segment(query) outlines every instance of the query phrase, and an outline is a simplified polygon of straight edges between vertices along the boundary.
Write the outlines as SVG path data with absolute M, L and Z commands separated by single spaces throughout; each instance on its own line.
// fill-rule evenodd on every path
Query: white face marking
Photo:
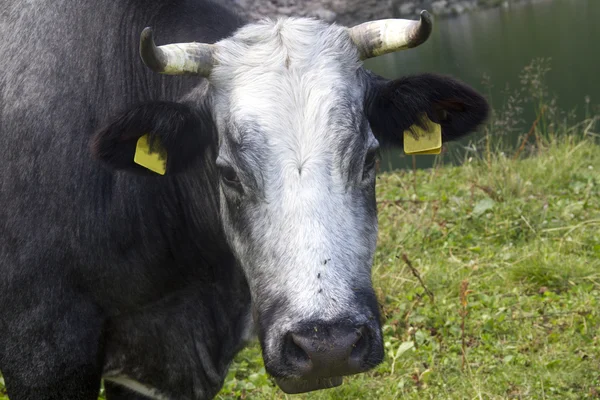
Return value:
M 218 43 L 217 63 L 210 77 L 213 112 L 220 138 L 219 162 L 234 167 L 244 188 L 243 195 L 222 184 L 221 202 L 226 233 L 247 275 L 258 312 L 276 307 L 283 308 L 276 322 L 278 330 L 284 331 L 303 320 L 331 321 L 349 316 L 365 319 L 370 317 L 367 307 L 357 303 L 356 293 L 371 291 L 371 264 L 376 242 L 377 224 L 374 197 L 374 172 L 362 171 L 366 154 L 378 146 L 363 113 L 365 85 L 357 51 L 344 28 L 306 19 L 289 19 L 246 26 L 231 38 Z M 284 304 L 273 305 L 278 300 Z
M 169 398 L 159 393 L 159 391 L 151 387 L 139 382 L 132 379 L 127 376 L 123 375 L 118 375 L 114 376 L 104 376 L 103 378 L 107 381 L 123 386 L 137 393 L 144 395 L 150 399 L 157 400 L 169 400 Z

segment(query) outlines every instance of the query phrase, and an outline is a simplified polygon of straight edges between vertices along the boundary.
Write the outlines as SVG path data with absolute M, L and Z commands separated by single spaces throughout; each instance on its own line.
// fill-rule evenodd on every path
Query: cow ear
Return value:
M 106 126 L 95 133 L 91 142 L 92 155 L 111 168 L 129 171 L 145 175 L 154 175 L 175 174 L 185 170 L 203 153 L 213 134 L 211 120 L 209 116 L 184 104 L 169 102 L 151 102 L 138 105 L 124 112 L 115 118 Z
M 422 116 L 426 114 L 430 120 L 441 125 L 442 141 L 451 141 L 475 130 L 488 117 L 489 107 L 487 101 L 472 88 L 452 78 L 431 74 L 423 74 L 390 81 L 378 77 L 373 79 L 371 88 L 367 101 L 367 115 L 373 131 L 378 140 L 384 145 L 403 146 L 404 131 L 408 130 L 416 124 L 421 125 L 423 120 Z

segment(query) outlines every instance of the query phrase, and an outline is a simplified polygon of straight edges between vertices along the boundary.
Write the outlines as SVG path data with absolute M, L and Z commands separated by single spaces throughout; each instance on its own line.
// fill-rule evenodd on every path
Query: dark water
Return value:
M 374 72 L 389 78 L 425 72 L 432 72 L 448 74 L 460 79 L 486 94 L 490 93 L 493 106 L 501 105 L 506 96 L 502 94 L 507 84 L 513 88 L 519 87 L 519 72 L 535 58 L 552 58 L 549 64 L 552 69 L 547 75 L 547 84 L 551 93 L 556 95 L 559 108 L 566 111 L 575 110 L 578 116 L 584 117 L 585 97 L 589 96 L 591 104 L 600 104 L 600 0 L 538 0 L 530 3 L 478 12 L 451 19 L 435 21 L 434 30 L 429 40 L 418 48 L 369 60 L 365 65 Z M 384 156 L 382 164 L 383 169 L 412 166 L 412 159 L 399 152 Z M 523 117 L 523 130 L 527 130 L 535 118 L 532 108 L 526 108 Z M 432 166 L 434 156 L 420 156 L 416 160 L 419 168 Z M 492 85 L 491 91 L 482 83 L 484 74 L 488 76 Z M 517 132 L 509 140 L 516 141 Z M 453 146 L 453 154 L 461 146 Z

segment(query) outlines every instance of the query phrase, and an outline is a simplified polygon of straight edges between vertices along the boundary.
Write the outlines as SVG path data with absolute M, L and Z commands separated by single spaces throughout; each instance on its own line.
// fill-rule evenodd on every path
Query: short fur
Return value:
M 194 398 L 191 393 L 205 393 L 200 398 L 210 398 L 220 389 L 227 365 L 247 334 L 250 297 L 244 278 L 222 234 L 217 191 L 216 146 L 210 131 L 196 138 L 187 135 L 176 142 L 177 152 L 196 151 L 189 173 L 164 177 L 135 175 L 110 169 L 92 157 L 89 144 L 95 130 L 115 124 L 114 116 L 130 108 L 140 110 L 151 101 L 162 102 L 144 110 L 156 127 L 178 125 L 166 106 L 201 86 L 203 81 L 193 77 L 163 77 L 148 70 L 138 57 L 139 32 L 149 24 L 157 30 L 157 41 L 165 43 L 199 40 L 214 42 L 227 36 L 244 23 L 242 19 L 212 2 L 184 0 L 56 1 L 4 1 L 0 3 L 0 156 L 3 165 L 0 182 L 0 366 L 11 400 L 36 399 L 96 399 L 105 365 L 122 365 L 122 373 L 158 390 L 168 398 Z M 132 364 L 145 355 L 156 361 L 164 354 L 178 355 L 197 341 L 216 346 L 207 352 L 184 353 L 187 357 L 171 357 L 171 364 Z M 205 379 L 202 370 L 192 371 L 190 365 L 214 365 L 214 373 Z M 145 339 L 151 337 L 161 346 L 156 356 L 148 351 Z M 139 129 L 148 119 L 138 117 Z M 203 338 L 224 338 L 215 343 Z M 162 318 L 164 329 L 155 330 Z M 188 296 L 191 287 L 200 288 Z M 207 140 L 211 146 L 198 147 Z M 202 115 L 198 107 L 193 115 Z

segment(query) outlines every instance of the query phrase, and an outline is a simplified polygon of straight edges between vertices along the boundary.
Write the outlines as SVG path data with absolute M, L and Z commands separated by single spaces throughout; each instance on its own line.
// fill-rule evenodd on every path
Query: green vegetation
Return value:
M 576 121 L 574 115 L 558 113 L 543 84 L 546 60 L 538 60 L 526 68 L 522 76 L 523 89 L 517 94 L 509 94 L 484 131 L 482 141 L 474 143 L 480 151 L 470 153 L 460 167 L 439 166 L 434 169 L 385 173 L 378 177 L 377 193 L 380 225 L 379 243 L 373 270 L 374 284 L 381 304 L 386 353 L 386 360 L 372 372 L 347 378 L 341 387 L 297 396 L 285 396 L 265 373 L 258 343 L 238 354 L 218 399 L 464 399 L 600 399 L 600 145 L 593 130 L 599 118 L 586 105 L 585 116 Z M 527 141 L 502 146 L 492 139 L 517 130 L 530 133 Z M 538 117 L 531 128 L 519 127 L 520 112 L 530 103 Z M 0 400 L 6 400 L 0 379 Z

